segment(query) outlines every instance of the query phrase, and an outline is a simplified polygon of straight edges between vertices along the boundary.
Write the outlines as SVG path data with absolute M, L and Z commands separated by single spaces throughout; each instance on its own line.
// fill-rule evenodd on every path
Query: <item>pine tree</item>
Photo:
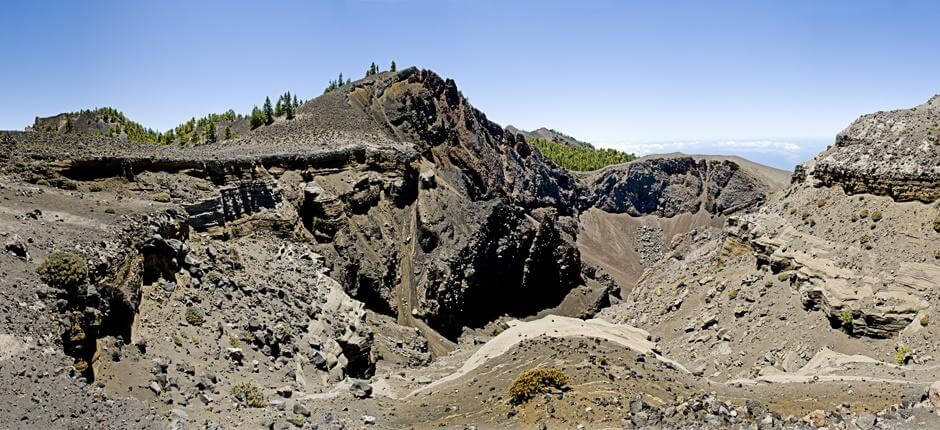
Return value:
M 395 61 L 393 60 L 390 65 L 390 70 L 391 72 L 395 72 L 397 71 L 397 67 Z
M 224 139 L 227 140 L 234 138 L 234 134 L 232 131 L 230 126 L 226 126 L 224 130 Z
M 217 141 L 216 134 L 216 127 L 215 122 L 210 120 L 208 123 L 208 126 L 205 132 L 206 138 L 206 143 L 214 143 Z
M 71 133 L 73 129 L 73 124 L 72 117 L 68 115 L 67 120 L 65 126 L 65 133 Z
M 275 117 L 279 117 L 283 115 L 284 114 L 283 101 L 283 96 L 282 96 L 280 97 L 279 97 L 275 105 L 274 111 L 274 115 Z
M 265 120 L 264 115 L 261 109 L 256 106 L 254 106 L 251 113 L 250 118 L 250 128 L 254 129 L 264 124 Z
M 296 108 L 300 106 L 300 104 L 296 95 L 296 94 L 293 96 L 292 105 L 295 109 Z
M 341 73 L 339 73 L 338 81 L 338 85 L 341 86 L 342 86 L 344 81 L 343 78 L 343 74 Z
M 164 136 L 164 140 L 166 144 L 172 144 L 175 139 L 174 130 L 170 129 Z
M 264 120 L 265 125 L 271 125 L 274 121 L 274 114 L 269 96 L 268 98 L 267 96 L 263 106 Z

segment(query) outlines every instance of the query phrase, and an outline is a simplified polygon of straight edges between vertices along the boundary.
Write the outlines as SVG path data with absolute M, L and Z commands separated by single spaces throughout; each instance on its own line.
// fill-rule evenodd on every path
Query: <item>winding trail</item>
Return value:
M 405 397 L 409 397 L 461 377 L 480 367 L 488 360 L 503 355 L 520 343 L 526 340 L 541 337 L 587 337 L 603 339 L 620 345 L 642 354 L 650 354 L 659 360 L 670 364 L 681 371 L 688 372 L 683 366 L 656 353 L 654 343 L 648 340 L 649 332 L 631 326 L 614 324 L 598 319 L 585 320 L 559 316 L 547 316 L 540 319 L 526 322 L 516 320 L 509 322 L 512 326 L 481 346 L 457 371 L 434 382 L 411 392 Z

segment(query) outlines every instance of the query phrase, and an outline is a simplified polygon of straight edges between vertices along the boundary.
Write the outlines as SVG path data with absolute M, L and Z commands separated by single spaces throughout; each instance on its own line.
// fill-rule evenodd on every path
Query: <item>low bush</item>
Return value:
M 171 197 L 168 193 L 164 192 L 159 192 L 151 195 L 151 199 L 154 201 L 159 202 L 166 203 L 170 202 L 171 198 Z
M 55 251 L 48 256 L 37 268 L 37 272 L 41 280 L 52 287 L 65 290 L 70 290 L 82 284 L 87 279 L 88 269 L 84 259 L 77 255 L 66 251 Z
M 546 392 L 551 388 L 560 388 L 569 383 L 569 378 L 562 370 L 555 368 L 534 368 L 526 371 L 519 375 L 512 383 L 509 388 L 509 393 L 510 401 L 515 404 L 520 404 L 525 402 L 533 397 Z
M 267 406 L 267 400 L 261 389 L 251 381 L 245 381 L 232 386 L 231 391 L 232 395 L 250 407 L 257 408 L 262 408 Z
M 851 326 L 853 322 L 853 314 L 851 310 L 846 309 L 846 310 L 841 311 L 839 318 L 843 326 Z
M 197 326 L 201 325 L 205 322 L 205 318 L 203 313 L 200 309 L 196 307 L 191 306 L 186 309 L 185 314 L 185 319 L 190 325 Z
M 900 366 L 904 365 L 907 361 L 913 351 L 909 346 L 901 345 L 896 348 L 895 359 L 896 364 Z

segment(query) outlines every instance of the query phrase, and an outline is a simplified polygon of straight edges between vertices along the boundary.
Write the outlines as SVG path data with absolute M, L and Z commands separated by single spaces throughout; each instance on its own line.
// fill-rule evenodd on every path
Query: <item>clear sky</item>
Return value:
M 163 131 L 190 117 L 230 109 L 245 112 L 265 98 L 289 90 L 305 98 L 314 97 L 339 71 L 358 79 L 372 60 L 386 68 L 390 61 L 427 68 L 456 80 L 463 93 L 495 122 L 529 129 L 547 125 L 598 145 L 642 152 L 675 150 L 734 153 L 788 168 L 831 142 L 835 134 L 862 113 L 917 105 L 940 91 L 940 2 L 936 1 L 512 1 L 299 1 L 295 2 L 123 1 L 5 1 L 0 8 L 0 101 L 0 129 L 21 129 L 38 116 L 105 105 L 116 107 L 143 124 Z

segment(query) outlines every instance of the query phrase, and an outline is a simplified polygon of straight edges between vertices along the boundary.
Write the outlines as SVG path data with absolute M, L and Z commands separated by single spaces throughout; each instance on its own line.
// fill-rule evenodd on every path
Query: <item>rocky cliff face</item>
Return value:
M 900 201 L 918 200 L 928 202 L 940 199 L 940 94 L 923 104 L 913 108 L 871 114 L 862 116 L 837 136 L 835 144 L 804 167 L 817 180 L 827 185 L 840 185 L 849 193 L 869 193 L 889 196 Z
M 409 323 L 415 317 L 454 338 L 464 326 L 479 326 L 502 314 L 529 315 L 560 303 L 568 292 L 584 283 L 580 253 L 576 246 L 578 215 L 589 208 L 636 216 L 652 214 L 665 217 L 702 210 L 717 215 L 748 209 L 766 199 L 769 188 L 731 162 L 677 157 L 654 158 L 608 169 L 586 178 L 576 177 L 550 163 L 520 137 L 507 132 L 468 103 L 452 81 L 415 68 L 380 74 L 333 91 L 299 109 L 293 121 L 277 123 L 220 145 L 195 148 L 149 147 L 107 138 L 31 132 L 19 136 L 18 147 L 35 156 L 13 160 L 33 180 L 73 187 L 114 176 L 140 182 L 154 178 L 169 190 L 172 202 L 183 204 L 194 230 L 239 237 L 261 228 L 283 235 L 308 234 L 345 290 L 371 308 Z M 168 178 L 183 176 L 195 186 Z
M 582 206 L 595 207 L 610 213 L 625 213 L 633 216 L 652 215 L 672 217 L 680 213 L 693 213 L 703 210 L 713 214 L 727 214 L 754 207 L 765 201 L 769 193 L 768 186 L 747 173 L 737 164 L 728 160 L 712 160 L 681 157 L 644 158 L 628 164 L 607 168 L 589 178 Z

